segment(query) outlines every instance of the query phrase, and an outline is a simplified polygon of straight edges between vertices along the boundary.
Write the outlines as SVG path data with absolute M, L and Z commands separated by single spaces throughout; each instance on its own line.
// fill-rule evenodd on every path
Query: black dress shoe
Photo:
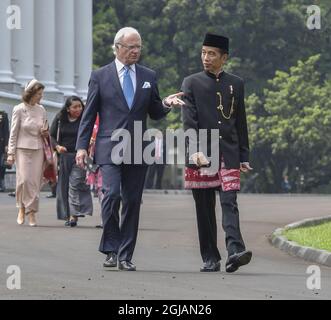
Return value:
M 73 220 L 70 220 L 69 224 L 71 228 L 78 226 L 77 225 L 77 221 Z
M 252 256 L 252 252 L 250 251 L 245 251 L 231 255 L 228 259 L 226 263 L 226 272 L 231 273 L 237 271 L 239 267 L 240 267 L 247 264 L 251 261 Z
M 108 254 L 106 259 L 103 265 L 105 267 L 117 267 L 117 254 L 114 252 L 112 252 Z
M 200 272 L 216 272 L 220 271 L 220 264 L 219 260 L 218 262 L 211 261 L 208 261 L 203 264 L 204 265 L 200 268 Z
M 120 261 L 119 264 L 119 270 L 126 271 L 136 271 L 136 266 L 132 263 L 129 261 Z
M 77 221 L 71 220 L 69 220 L 65 222 L 64 226 L 68 227 L 72 227 L 72 228 L 77 226 Z

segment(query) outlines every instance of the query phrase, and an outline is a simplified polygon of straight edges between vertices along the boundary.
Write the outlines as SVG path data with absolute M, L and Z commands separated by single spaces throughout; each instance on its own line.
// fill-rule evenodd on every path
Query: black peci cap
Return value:
M 229 53 L 229 38 L 222 36 L 209 33 L 208 32 L 205 36 L 205 38 L 203 44 L 205 46 L 209 46 L 219 48 L 223 50 L 227 53 Z

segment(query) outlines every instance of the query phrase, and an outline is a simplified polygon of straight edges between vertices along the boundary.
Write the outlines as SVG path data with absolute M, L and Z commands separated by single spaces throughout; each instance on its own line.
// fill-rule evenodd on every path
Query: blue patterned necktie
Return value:
M 134 89 L 132 81 L 130 74 L 130 67 L 128 66 L 124 66 L 125 70 L 123 82 L 123 92 L 128 105 L 130 110 L 132 107 L 132 106 L 134 95 Z

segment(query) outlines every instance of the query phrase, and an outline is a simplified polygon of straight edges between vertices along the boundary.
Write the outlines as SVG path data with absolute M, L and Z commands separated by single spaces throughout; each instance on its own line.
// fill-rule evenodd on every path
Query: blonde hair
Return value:
M 25 86 L 25 90 L 23 91 L 22 98 L 23 102 L 29 104 L 31 100 L 38 92 L 38 91 L 46 89 L 45 88 L 45 86 L 41 83 L 35 79 L 33 79 Z

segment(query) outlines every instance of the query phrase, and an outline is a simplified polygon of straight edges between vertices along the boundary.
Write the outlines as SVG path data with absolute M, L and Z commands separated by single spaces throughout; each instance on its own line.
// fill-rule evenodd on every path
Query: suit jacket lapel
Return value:
M 139 97 L 141 96 L 143 83 L 143 79 L 142 70 L 138 64 L 135 65 L 136 69 L 136 89 L 133 102 L 132 105 L 131 111 L 135 108 L 136 108 L 139 101 Z

